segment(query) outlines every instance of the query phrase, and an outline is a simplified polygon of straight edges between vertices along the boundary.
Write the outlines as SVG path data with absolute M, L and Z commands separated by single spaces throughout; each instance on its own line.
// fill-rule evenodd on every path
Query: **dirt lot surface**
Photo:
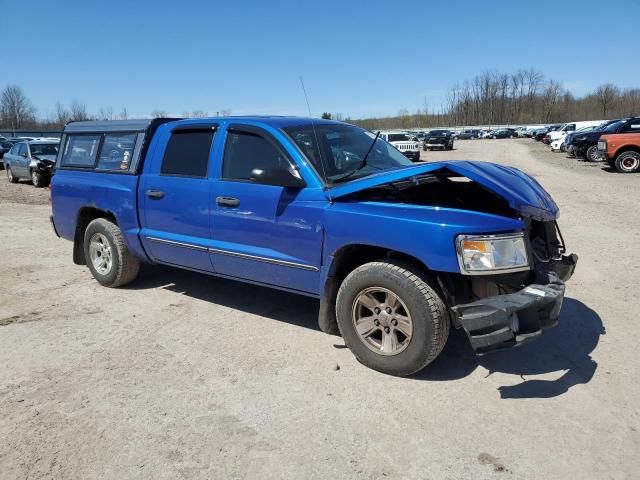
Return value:
M 138 281 L 126 289 L 102 289 L 85 268 L 71 264 L 71 243 L 57 239 L 49 228 L 47 192 L 0 179 L 0 478 L 128 478 L 457 479 L 461 478 L 576 479 L 638 478 L 640 443 L 638 348 L 640 308 L 636 302 L 640 277 L 640 175 L 620 175 L 549 152 L 530 140 L 458 141 L 454 152 L 425 152 L 423 158 L 483 159 L 514 165 L 534 175 L 550 191 L 563 211 L 560 222 L 568 247 L 580 255 L 578 269 L 568 288 L 560 324 L 538 341 L 519 349 L 476 358 L 459 332 L 453 333 L 442 356 L 414 378 L 395 378 L 374 372 L 358 364 L 339 338 L 323 334 L 316 328 L 317 302 L 311 299 L 166 268 L 146 268 Z

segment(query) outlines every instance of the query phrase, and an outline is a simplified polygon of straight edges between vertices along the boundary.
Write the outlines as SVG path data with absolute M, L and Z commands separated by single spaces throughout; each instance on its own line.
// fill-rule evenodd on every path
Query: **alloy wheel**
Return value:
M 113 264 L 112 249 L 106 237 L 100 233 L 95 233 L 91 238 L 89 246 L 90 259 L 95 270 L 102 275 L 107 275 L 111 271 Z
M 357 295 L 352 308 L 352 322 L 359 339 L 371 350 L 381 355 L 397 355 L 407 348 L 411 340 L 413 332 L 413 325 L 411 316 L 405 304 L 399 296 L 384 287 L 370 287 L 362 291 Z

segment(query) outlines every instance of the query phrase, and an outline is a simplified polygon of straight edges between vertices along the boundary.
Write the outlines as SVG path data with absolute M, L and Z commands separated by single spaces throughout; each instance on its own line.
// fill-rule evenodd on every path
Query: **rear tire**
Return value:
M 635 173 L 640 171 L 640 153 L 633 151 L 627 151 L 623 152 L 616 157 L 615 163 L 615 167 L 618 172 L 625 173 Z
M 347 346 L 362 364 L 375 370 L 392 375 L 405 376 L 417 372 L 433 361 L 443 349 L 449 333 L 450 322 L 444 302 L 415 266 L 398 261 L 386 260 L 364 264 L 350 273 L 342 283 L 338 291 L 336 303 L 337 324 Z
M 138 276 L 140 261 L 130 253 L 123 239 L 122 234 L 117 225 L 103 218 L 98 218 L 89 223 L 85 232 L 84 241 L 84 253 L 87 265 L 95 279 L 105 287 L 118 287 L 131 282 Z
M 17 183 L 18 183 L 19 179 L 18 177 L 14 176 L 10 166 L 6 166 L 6 171 L 7 177 L 9 182 L 14 184 Z

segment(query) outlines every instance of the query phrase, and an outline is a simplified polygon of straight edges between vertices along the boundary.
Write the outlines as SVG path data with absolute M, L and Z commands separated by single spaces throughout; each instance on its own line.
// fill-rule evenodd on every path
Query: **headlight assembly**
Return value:
M 524 237 L 522 233 L 495 235 L 459 235 L 456 239 L 456 247 L 461 273 L 469 275 L 474 275 L 498 273 L 505 273 L 530 270 L 530 267 Z

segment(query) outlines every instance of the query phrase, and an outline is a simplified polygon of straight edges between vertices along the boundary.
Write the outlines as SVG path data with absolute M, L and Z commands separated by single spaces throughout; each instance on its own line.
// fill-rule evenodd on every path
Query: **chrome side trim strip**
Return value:
M 187 248 L 200 251 L 207 251 L 208 248 L 188 243 L 179 242 L 170 240 L 162 239 L 155 237 L 151 237 L 147 236 L 146 238 L 151 241 L 158 243 L 166 244 L 180 247 Z
M 319 268 L 315 267 L 315 266 L 275 259 L 247 254 L 240 253 L 217 249 L 211 248 L 207 249 L 210 253 L 214 253 L 246 259 L 253 260 L 261 262 L 268 263 L 311 271 L 319 271 Z
M 319 268 L 314 266 L 281 260 L 247 254 L 240 253 L 205 247 L 197 245 L 147 236 L 146 238 L 150 241 L 158 243 L 187 248 L 199 251 L 206 251 L 213 253 L 230 256 L 272 264 L 311 271 L 319 271 Z

